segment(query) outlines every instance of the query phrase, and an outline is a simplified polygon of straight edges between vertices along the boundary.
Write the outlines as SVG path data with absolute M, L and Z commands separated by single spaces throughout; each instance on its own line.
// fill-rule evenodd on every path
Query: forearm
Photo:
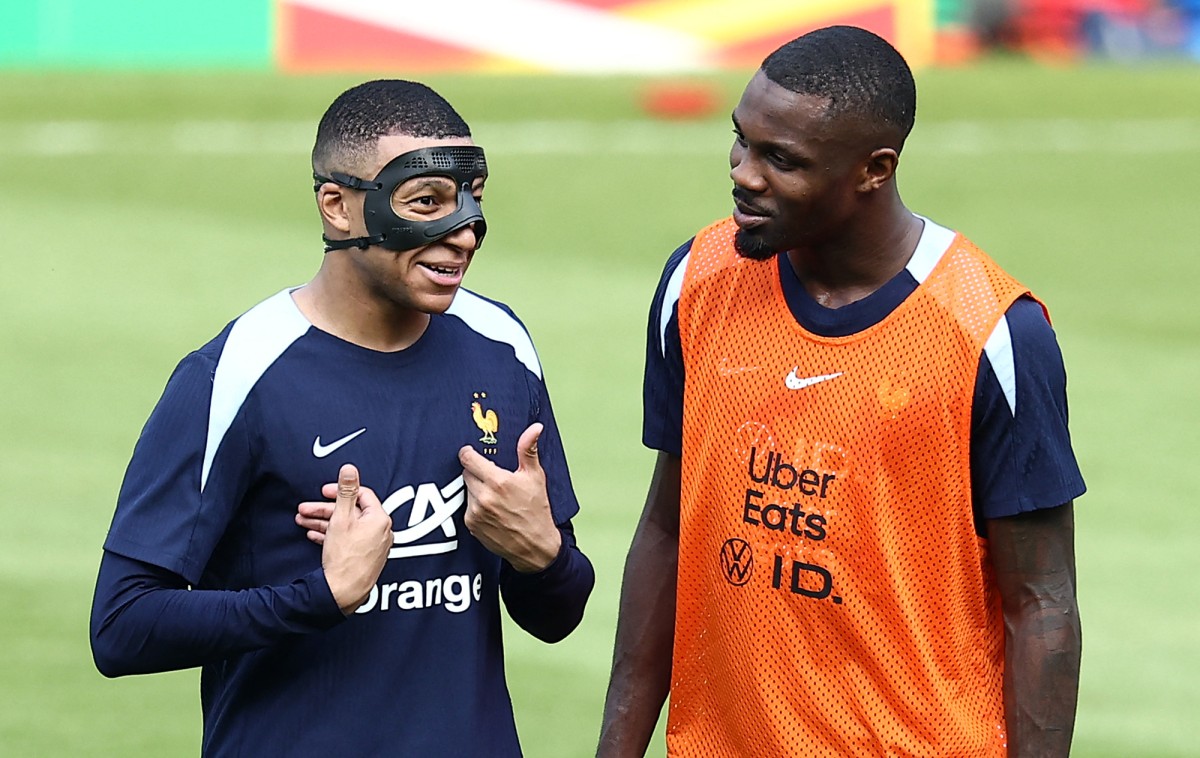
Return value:
M 1081 628 L 1077 605 L 1072 597 L 1068 602 L 1043 604 L 1032 601 L 1020 612 L 1006 613 L 1006 659 L 1004 687 L 1005 710 L 1009 741 L 1009 755 L 1015 758 L 1059 758 L 1069 755 L 1076 711 L 1081 655 Z
M 1077 600 L 1073 537 L 1073 508 L 1069 502 L 1060 506 L 987 521 L 987 529 L 1005 623 L 1005 661 L 1004 694 L 1009 754 L 1015 758 L 1062 758 L 1069 754 L 1075 718 L 1081 655 L 1081 628 Z
M 167 671 L 198 666 L 244 652 L 265 647 L 288 635 L 326 630 L 344 620 L 320 569 L 289 584 L 236 591 L 188 590 L 182 579 L 155 567 L 106 551 L 101 563 L 91 620 L 91 641 L 94 660 L 100 672 L 109 677 Z
M 503 565 L 500 580 L 501 594 L 509 614 L 520 627 L 538 639 L 551 643 L 560 641 L 571 633 L 580 623 L 595 580 L 594 569 L 588 558 L 577 547 L 573 532 L 569 527 L 561 528 L 562 541 L 558 554 L 546 569 L 533 573 L 520 573 L 507 563 Z
M 653 524 L 643 524 L 635 536 L 624 571 L 612 669 L 605 703 L 598 757 L 644 756 L 670 688 L 676 599 L 676 582 L 678 555 L 678 536 L 664 532 Z

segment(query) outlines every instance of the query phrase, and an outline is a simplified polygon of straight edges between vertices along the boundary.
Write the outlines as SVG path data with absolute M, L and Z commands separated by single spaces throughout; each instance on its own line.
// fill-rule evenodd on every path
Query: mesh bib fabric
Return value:
M 884 320 L 861 332 L 836 339 L 816 336 L 798 325 L 782 295 L 777 262 L 739 259 L 732 246 L 735 225 L 728 218 L 701 231 L 692 245 L 679 302 L 679 326 L 685 369 L 680 545 L 675 647 L 667 740 L 671 756 L 1002 756 L 1006 753 L 1002 690 L 1004 626 L 984 541 L 976 535 L 971 504 L 969 454 L 972 395 L 983 345 L 1008 306 L 1027 290 L 959 234 L 923 283 Z

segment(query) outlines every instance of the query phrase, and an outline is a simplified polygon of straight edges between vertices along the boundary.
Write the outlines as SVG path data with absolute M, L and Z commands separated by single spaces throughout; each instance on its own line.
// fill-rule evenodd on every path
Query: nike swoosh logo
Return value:
M 829 374 L 803 378 L 797 376 L 798 367 L 794 367 L 785 379 L 785 383 L 788 389 L 797 390 L 839 377 L 843 372 Z
M 313 442 L 312 452 L 316 458 L 323 458 L 328 456 L 366 431 L 365 427 L 356 431 L 326 445 L 321 445 L 321 440 L 319 434 Z

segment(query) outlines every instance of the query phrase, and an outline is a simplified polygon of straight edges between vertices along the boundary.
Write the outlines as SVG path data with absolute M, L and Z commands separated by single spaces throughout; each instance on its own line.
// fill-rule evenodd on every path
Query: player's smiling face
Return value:
M 448 308 L 463 279 L 479 243 L 474 224 L 457 230 L 428 245 L 404 251 L 394 251 L 375 245 L 364 251 L 349 250 L 352 265 L 369 296 L 400 307 L 427 313 L 441 313 Z M 435 221 L 455 212 L 458 203 L 456 182 L 447 176 L 426 175 L 409 178 L 392 192 L 391 204 L 396 215 L 404 219 L 427 222 Z M 378 139 L 376 164 L 364 168 L 364 176 L 375 176 L 382 167 L 401 154 L 428 147 L 474 145 L 470 138 L 420 138 L 404 135 L 390 135 Z M 350 237 L 367 236 L 361 203 L 354 203 Z M 482 200 L 484 179 L 476 179 L 472 189 L 477 202 Z
M 739 227 L 736 239 L 737 250 L 746 257 L 762 259 L 781 252 L 819 243 L 841 228 L 853 212 L 862 163 L 854 130 L 847 130 L 846 119 L 830 119 L 826 114 L 827 98 L 795 93 L 769 80 L 761 70 L 751 80 L 732 115 L 735 138 L 729 155 L 735 205 L 734 218 Z

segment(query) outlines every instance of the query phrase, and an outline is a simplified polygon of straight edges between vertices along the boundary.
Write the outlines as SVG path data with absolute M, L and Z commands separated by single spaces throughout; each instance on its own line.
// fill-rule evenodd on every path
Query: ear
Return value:
M 892 147 L 876 148 L 867 159 L 864 165 L 860 184 L 858 189 L 862 192 L 872 192 L 877 190 L 892 179 L 895 174 L 899 159 L 897 151 Z
M 349 234 L 352 225 L 350 209 L 348 205 L 349 197 L 343 188 L 332 182 L 326 182 L 321 185 L 316 194 L 316 199 L 323 223 L 330 229 Z

